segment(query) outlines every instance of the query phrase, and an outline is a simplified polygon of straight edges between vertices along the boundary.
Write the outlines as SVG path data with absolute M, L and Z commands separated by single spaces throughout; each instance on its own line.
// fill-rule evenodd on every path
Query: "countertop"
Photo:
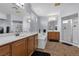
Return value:
M 60 32 L 57 30 L 48 30 L 48 32 Z
M 16 35 L 14 33 L 6 34 L 1 34 L 0 37 L 0 46 L 13 42 L 21 39 L 26 37 L 30 37 L 29 36 L 37 34 L 37 32 L 30 32 L 28 33 L 22 33 L 18 36 L 14 36 Z

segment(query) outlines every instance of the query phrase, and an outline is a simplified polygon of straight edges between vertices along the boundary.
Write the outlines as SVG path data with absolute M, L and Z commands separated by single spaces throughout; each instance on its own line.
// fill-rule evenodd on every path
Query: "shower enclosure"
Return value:
M 78 40 L 79 42 L 78 35 L 78 13 L 73 14 L 65 17 L 60 18 L 62 19 L 62 42 L 63 42 L 74 45 L 78 45 Z

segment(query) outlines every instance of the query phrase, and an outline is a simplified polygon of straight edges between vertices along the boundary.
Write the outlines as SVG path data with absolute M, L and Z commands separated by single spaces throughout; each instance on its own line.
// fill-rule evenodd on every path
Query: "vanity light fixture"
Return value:
M 63 23 L 68 23 L 68 22 L 72 23 L 72 19 L 67 19 L 69 20 L 64 20 Z
M 69 20 L 65 20 L 64 19 L 63 24 L 68 23 Z
M 55 21 L 56 19 L 56 17 L 49 17 L 49 20 L 47 21 Z
M 54 21 L 58 19 L 56 19 L 58 14 L 59 13 L 51 13 L 53 14 L 48 14 L 49 20 L 47 21 Z

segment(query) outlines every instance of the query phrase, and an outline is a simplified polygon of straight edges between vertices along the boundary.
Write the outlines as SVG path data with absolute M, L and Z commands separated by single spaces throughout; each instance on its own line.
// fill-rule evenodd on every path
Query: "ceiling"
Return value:
M 60 6 L 55 6 L 55 4 L 53 3 L 31 3 L 31 7 L 34 12 L 39 16 L 45 16 L 56 15 L 60 13 Z M 15 7 L 17 7 L 15 4 L 11 3 L 0 3 L 0 12 L 7 14 L 13 14 L 18 15 L 22 17 L 23 16 L 25 12 L 22 8 L 18 8 L 17 11 Z
M 45 16 L 56 15 L 60 13 L 60 6 L 55 6 L 55 4 L 53 3 L 31 3 L 31 7 L 35 13 L 39 16 Z
M 23 16 L 23 9 L 19 8 L 14 4 L 12 3 L 0 3 L 0 12 L 7 14 L 13 14 L 21 16 Z M 15 8 L 17 7 L 17 9 Z

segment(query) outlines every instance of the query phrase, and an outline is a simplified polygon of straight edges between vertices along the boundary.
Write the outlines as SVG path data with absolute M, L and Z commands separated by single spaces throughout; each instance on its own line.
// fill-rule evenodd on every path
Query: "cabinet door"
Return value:
M 25 54 L 25 40 L 21 39 L 20 41 L 17 41 L 12 44 L 12 55 L 15 56 L 24 56 Z
M 38 35 L 35 35 L 35 49 L 38 48 Z
M 60 34 L 61 33 L 57 32 L 55 34 L 55 40 L 59 40 L 60 38 Z
M 48 40 L 51 40 L 52 38 L 52 32 L 48 32 Z
M 28 53 L 28 49 L 27 45 L 28 47 L 27 42 L 28 38 L 26 38 L 25 41 L 25 51 L 27 53 L 25 53 L 27 57 Z
M 32 37 L 29 37 L 28 42 L 28 55 L 31 55 L 33 53 L 34 49 L 34 37 L 30 36 Z
M 52 40 L 56 40 L 56 32 L 51 32 L 52 38 Z
M 59 32 L 48 32 L 48 39 L 50 40 L 54 40 L 58 41 L 59 39 L 59 34 L 60 36 Z
M 11 46 L 8 45 L 0 47 L 0 56 L 7 56 L 11 55 L 10 51 L 10 47 Z

